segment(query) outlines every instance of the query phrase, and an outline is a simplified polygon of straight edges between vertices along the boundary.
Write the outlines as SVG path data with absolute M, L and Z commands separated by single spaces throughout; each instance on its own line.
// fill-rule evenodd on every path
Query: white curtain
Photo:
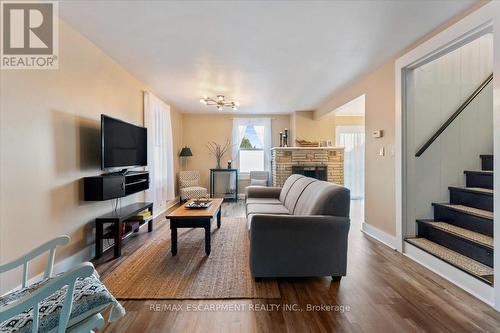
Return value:
M 166 209 L 167 202 L 175 199 L 175 184 L 173 144 L 172 127 L 170 110 L 170 106 L 165 103 L 150 92 L 144 92 L 144 121 L 147 128 L 148 152 L 148 169 L 150 173 L 150 184 L 149 188 L 146 192 L 146 201 L 154 202 L 155 212 L 159 213 Z
M 364 126 L 336 126 L 336 132 L 337 146 L 345 148 L 344 153 L 344 166 L 345 186 L 351 190 L 351 199 L 364 199 L 364 176 L 365 172 L 364 165 L 365 165 L 364 161 L 365 139 Z
M 272 143 L 271 122 L 271 118 L 233 118 L 232 143 L 232 155 L 238 166 L 239 166 L 239 150 L 241 142 L 246 133 L 247 126 L 253 126 L 259 139 L 263 146 L 264 154 L 264 164 L 265 170 L 270 170 L 271 166 L 271 153 Z

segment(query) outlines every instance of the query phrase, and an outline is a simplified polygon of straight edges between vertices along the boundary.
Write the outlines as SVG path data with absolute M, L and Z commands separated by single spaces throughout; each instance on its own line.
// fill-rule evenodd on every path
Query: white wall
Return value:
M 414 157 L 415 153 L 449 117 L 493 71 L 493 34 L 488 34 L 429 63 L 415 69 L 407 78 L 408 106 L 407 130 L 408 136 L 408 166 L 413 179 L 409 183 L 409 198 L 407 235 L 413 235 L 415 231 L 415 218 L 433 218 L 432 202 L 449 202 L 448 186 L 465 186 L 464 170 L 480 170 L 480 154 L 493 154 L 493 99 L 491 82 L 482 92 L 420 157 Z

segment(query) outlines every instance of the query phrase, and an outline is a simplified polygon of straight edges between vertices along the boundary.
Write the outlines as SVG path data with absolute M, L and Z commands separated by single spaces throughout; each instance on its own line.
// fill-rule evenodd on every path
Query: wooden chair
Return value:
M 54 259 L 57 246 L 68 244 L 70 236 L 60 236 L 34 249 L 25 255 L 4 265 L 0 265 L 0 274 L 22 266 L 22 284 L 19 290 L 12 291 L 0 297 L 0 332 L 28 331 L 35 332 L 86 332 L 90 332 L 94 329 L 103 327 L 105 323 L 104 319 L 100 312 L 112 305 L 110 321 L 114 321 L 124 315 L 125 311 L 99 280 L 93 266 L 90 262 L 84 262 L 61 274 L 53 276 Z M 28 285 L 28 276 L 29 262 L 48 251 L 49 254 L 42 281 Z

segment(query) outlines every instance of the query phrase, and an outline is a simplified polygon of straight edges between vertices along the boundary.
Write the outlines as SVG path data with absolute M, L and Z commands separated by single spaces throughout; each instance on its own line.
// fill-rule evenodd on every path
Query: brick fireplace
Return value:
M 273 186 L 282 186 L 286 179 L 293 173 L 304 174 L 315 178 L 322 179 L 342 185 L 344 184 L 344 148 L 322 147 L 276 147 L 272 149 L 272 178 Z

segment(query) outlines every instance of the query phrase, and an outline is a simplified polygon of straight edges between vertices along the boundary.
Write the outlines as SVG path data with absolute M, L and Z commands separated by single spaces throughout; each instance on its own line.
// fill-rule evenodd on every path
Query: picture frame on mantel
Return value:
M 331 140 L 327 140 L 326 142 L 326 146 L 329 147 L 333 147 L 334 145 L 333 146 L 333 141 Z

